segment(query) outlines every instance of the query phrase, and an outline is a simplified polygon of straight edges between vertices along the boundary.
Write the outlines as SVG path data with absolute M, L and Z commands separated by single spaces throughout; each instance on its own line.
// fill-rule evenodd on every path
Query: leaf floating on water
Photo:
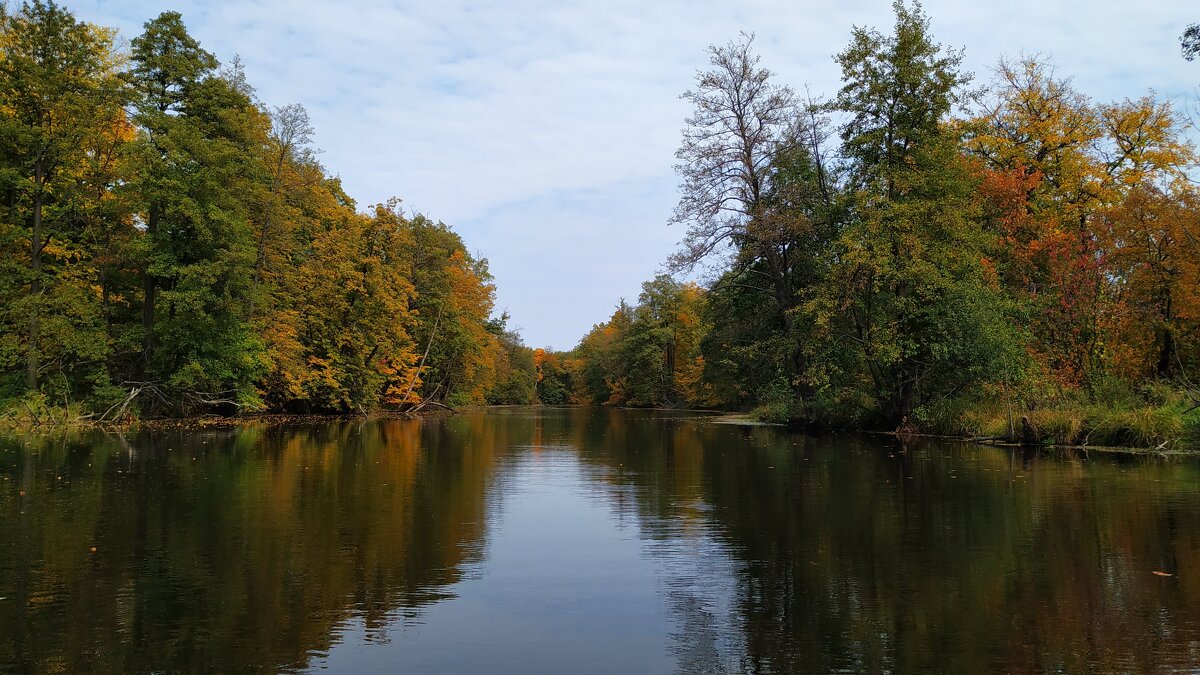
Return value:
M 1171 577 L 1175 574 L 1162 571 L 1158 570 L 1154 570 L 1152 573 L 1157 576 L 1164 577 Z

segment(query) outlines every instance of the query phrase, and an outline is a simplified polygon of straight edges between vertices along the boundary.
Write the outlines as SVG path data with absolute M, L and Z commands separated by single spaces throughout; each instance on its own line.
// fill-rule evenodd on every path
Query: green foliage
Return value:
M 978 227 L 973 202 L 975 179 L 944 122 L 967 78 L 956 71 L 962 55 L 944 52 L 931 40 L 924 15 L 897 3 L 895 33 L 891 36 L 856 28 L 851 46 L 838 57 L 845 81 L 835 105 L 850 118 L 841 129 L 844 150 L 852 164 L 847 188 L 852 203 L 831 285 L 833 297 L 824 304 L 831 345 L 859 352 L 858 370 L 869 375 L 878 408 L 870 413 L 886 426 L 899 424 L 928 401 L 998 375 L 1007 343 L 1005 303 L 999 288 L 987 282 L 983 262 L 988 241 Z
M 800 106 L 751 50 L 752 37 L 709 48 L 710 66 L 683 97 L 694 105 L 677 154 L 683 185 L 673 221 L 690 226 L 674 262 L 681 269 L 709 261 L 718 274 L 697 300 L 699 377 L 686 400 L 753 412 L 763 419 L 844 428 L 916 428 L 920 431 L 1012 440 L 1030 436 L 1046 443 L 1169 445 L 1192 430 L 1188 375 L 1200 361 L 1195 224 L 1200 195 L 1185 177 L 1195 157 L 1169 104 L 1150 98 L 1095 105 L 1037 60 L 1000 65 L 991 94 L 967 91 L 961 52 L 938 45 L 919 3 L 896 2 L 891 33 L 856 26 L 846 49 L 836 56 L 843 82 L 834 100 Z M 649 282 L 637 307 L 622 305 L 609 321 L 594 328 L 574 350 L 580 400 L 612 404 L 671 405 L 670 341 L 653 296 L 664 288 L 662 279 Z M 966 103 L 983 104 L 976 119 L 953 118 Z
M 786 377 L 778 376 L 771 383 L 758 394 L 757 399 L 760 403 L 752 413 L 763 422 L 785 424 L 793 421 L 795 400 L 792 395 L 792 390 Z
M 1183 413 L 1183 421 L 1182 426 L 1183 430 L 1180 441 L 1184 449 L 1194 451 L 1200 448 L 1200 411 L 1194 408 Z
M 0 369 L 24 362 L 27 388 L 35 390 L 48 373 L 68 374 L 81 386 L 109 356 L 99 299 L 92 289 L 97 280 L 94 249 L 88 246 L 96 233 L 86 205 L 93 192 L 89 180 L 111 179 L 104 171 L 94 171 L 100 145 L 120 122 L 124 97 L 114 64 L 112 32 L 77 21 L 68 11 L 51 2 L 37 0 L 0 17 L 0 177 L 0 274 Z
M 131 81 L 137 94 L 135 119 L 142 131 L 133 148 L 136 177 L 129 188 L 138 194 L 147 233 L 140 247 L 143 273 L 143 352 L 137 376 L 180 394 L 146 402 L 152 410 L 160 404 L 183 413 L 193 412 L 191 401 L 223 400 L 237 406 L 258 405 L 250 386 L 260 374 L 262 342 L 252 332 L 245 310 L 251 288 L 253 244 L 248 197 L 256 192 L 262 161 L 257 152 L 263 139 L 264 117 L 233 84 L 213 72 L 218 62 L 187 34 L 178 13 L 168 12 L 147 23 L 145 32 L 133 41 Z
M 534 402 L 536 387 L 536 369 L 534 351 L 522 344 L 519 334 L 505 329 L 507 315 L 503 315 L 488 329 L 498 337 L 497 347 L 498 351 L 495 382 L 486 394 L 485 403 L 492 405 L 527 405 Z
M 538 394 L 539 402 L 545 405 L 565 405 L 570 403 L 571 381 L 569 373 L 561 368 L 557 368 L 552 372 L 544 375 Z
M 623 300 L 607 324 L 595 326 L 573 351 L 562 356 L 564 374 L 551 386 L 543 386 L 555 400 L 644 407 L 708 406 L 712 394 L 700 381 L 706 363 L 701 353 L 700 340 L 709 330 L 704 319 L 704 299 L 697 285 L 680 282 L 667 275 L 660 275 L 645 283 L 637 305 L 630 307 Z M 556 363 L 560 355 L 550 355 L 547 361 Z
M 64 8 L 39 0 L 0 14 L 0 243 L 0 396 L 23 411 L 51 405 L 89 417 L 278 410 L 346 412 L 382 407 L 409 409 L 428 400 L 478 404 L 505 373 L 501 397 L 529 401 L 533 368 L 510 363 L 525 357 L 518 338 L 489 330 L 494 294 L 486 260 L 475 260 L 451 229 L 420 216 L 406 219 L 389 203 L 364 216 L 314 157 L 307 114 L 296 104 L 269 112 L 257 101 L 236 62 L 227 70 L 188 33 L 180 13 L 168 11 L 147 22 L 125 56 L 114 49 L 114 32 L 79 22 Z M 51 415 L 23 414 L 26 422 Z

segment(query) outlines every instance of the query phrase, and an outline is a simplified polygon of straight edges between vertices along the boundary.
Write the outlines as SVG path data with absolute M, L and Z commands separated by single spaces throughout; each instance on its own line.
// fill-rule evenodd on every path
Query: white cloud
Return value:
M 890 27 L 890 1 L 844 3 L 635 1 L 564 3 L 539 0 L 504 2 L 240 2 L 89 0 L 69 5 L 83 19 L 119 27 L 127 39 L 138 34 L 142 22 L 169 8 L 181 11 L 191 32 L 223 60 L 240 53 L 250 81 L 269 104 L 304 103 L 313 118 L 325 162 L 363 206 L 397 194 L 409 205 L 455 226 L 469 245 L 491 259 L 501 297 L 530 343 L 568 347 L 595 322 L 605 319 L 620 296 L 632 297 L 671 250 L 680 233 L 665 226 L 674 199 L 673 154 L 686 108 L 676 97 L 706 63 L 705 46 L 733 38 L 739 30 L 756 31 L 763 61 L 785 83 L 832 95 L 839 75 L 831 56 L 845 46 L 853 23 Z M 1139 96 L 1151 87 L 1166 97 L 1189 97 L 1200 80 L 1200 65 L 1181 60 L 1177 37 L 1188 22 L 1200 19 L 1187 3 L 1063 2 L 1028 0 L 984 4 L 940 0 L 925 3 L 935 34 L 943 44 L 967 47 L 967 67 L 984 80 L 998 56 L 1037 52 L 1053 55 L 1062 74 L 1074 76 L 1077 87 L 1099 100 Z

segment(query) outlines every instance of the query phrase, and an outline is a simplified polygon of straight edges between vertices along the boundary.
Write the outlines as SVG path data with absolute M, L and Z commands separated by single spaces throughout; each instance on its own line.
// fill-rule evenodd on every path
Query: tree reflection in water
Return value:
M 0 669 L 47 671 L 297 670 L 349 639 L 347 625 L 361 629 L 363 648 L 418 650 L 423 642 L 404 630 L 461 593 L 474 593 L 490 584 L 488 547 L 520 530 L 505 511 L 506 501 L 531 488 L 531 470 L 571 473 L 565 494 L 599 501 L 608 512 L 606 527 L 633 531 L 649 568 L 629 566 L 628 574 L 654 574 L 660 602 L 662 649 L 683 672 L 1152 670 L 1200 664 L 1200 582 L 1189 574 L 1200 560 L 1200 466 L 1189 460 L 1076 458 L 940 443 L 893 447 L 879 438 L 802 436 L 775 429 L 721 426 L 687 414 L 652 411 L 519 409 L 410 421 L 335 422 L 308 426 L 0 440 Z M 572 542 L 575 579 L 587 579 L 589 558 L 601 559 L 584 530 Z M 530 597 L 530 623 L 558 616 Z M 461 643 L 488 663 L 477 636 L 464 632 Z M 599 630 L 576 638 L 595 643 L 616 635 Z M 557 570 L 546 569 L 546 586 L 550 594 Z

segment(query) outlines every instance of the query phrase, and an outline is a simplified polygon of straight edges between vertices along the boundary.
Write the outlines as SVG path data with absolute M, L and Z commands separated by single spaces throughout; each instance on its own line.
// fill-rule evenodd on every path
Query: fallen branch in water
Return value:
M 456 409 L 443 403 L 427 399 L 415 408 L 410 411 L 414 413 L 418 411 L 426 405 L 429 405 L 456 413 L 460 412 Z
M 404 396 L 400 401 L 407 402 L 413 391 L 414 387 L 422 372 L 436 336 L 442 314 L 443 307 L 439 306 L 439 310 L 430 334 L 425 351 L 419 363 L 410 380 L 408 388 Z
M 111 421 L 119 420 L 124 413 L 128 406 L 142 391 L 142 387 L 134 387 L 122 401 L 112 406 L 99 418 L 98 422 Z M 120 408 L 116 415 L 110 421 L 109 415 L 119 404 Z

